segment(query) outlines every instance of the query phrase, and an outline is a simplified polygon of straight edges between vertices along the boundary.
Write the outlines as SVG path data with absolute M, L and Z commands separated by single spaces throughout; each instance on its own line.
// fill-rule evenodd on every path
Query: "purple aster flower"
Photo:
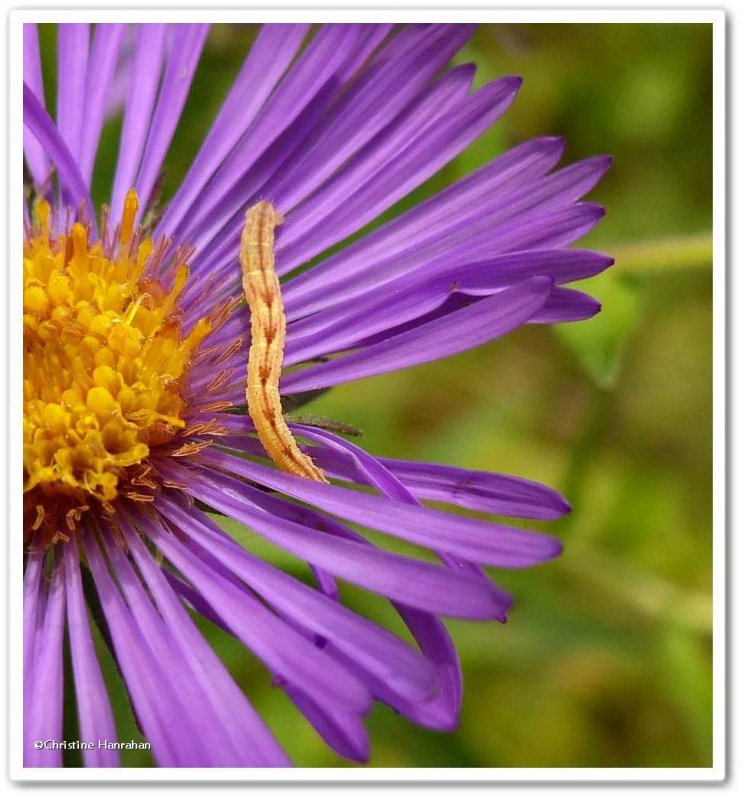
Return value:
M 429 500 L 498 517 L 549 520 L 568 512 L 566 500 L 549 488 L 517 477 L 372 456 L 328 425 L 294 422 L 280 437 L 280 446 L 298 445 L 324 480 L 287 474 L 267 454 L 263 417 L 246 410 L 250 320 L 241 283 L 241 238 L 247 211 L 268 200 L 285 218 L 273 242 L 245 234 L 268 275 L 278 274 L 282 286 L 265 300 L 278 316 L 261 328 L 263 355 L 285 369 L 278 387 L 286 410 L 337 384 L 437 359 L 480 345 L 525 324 L 582 320 L 598 311 L 596 300 L 562 285 L 598 273 L 612 262 L 606 255 L 568 247 L 601 219 L 602 208 L 580 201 L 606 170 L 610 159 L 598 156 L 552 172 L 563 152 L 559 138 L 537 138 L 514 148 L 412 209 L 348 243 L 348 239 L 443 167 L 498 120 L 516 96 L 521 80 L 509 76 L 472 91 L 473 65 L 447 66 L 473 32 L 467 25 L 326 25 L 311 34 L 306 25 L 267 25 L 261 30 L 191 167 L 165 208 L 156 203 L 158 180 L 209 30 L 206 25 L 59 25 L 56 121 L 46 111 L 37 30 L 24 27 L 24 151 L 35 200 L 27 203 L 24 260 L 25 765 L 61 766 L 61 750 L 34 750 L 33 741 L 63 739 L 63 650 L 68 646 L 81 740 L 118 740 L 114 717 L 94 645 L 94 623 L 113 655 L 139 725 L 159 766 L 286 766 L 289 759 L 194 624 L 200 614 L 246 644 L 332 749 L 361 762 L 370 750 L 363 722 L 374 700 L 387 704 L 419 726 L 448 731 L 457 724 L 462 689 L 457 654 L 440 617 L 504 621 L 511 602 L 482 568 L 526 568 L 557 556 L 561 545 L 549 535 L 424 505 Z M 95 210 L 89 191 L 104 120 L 123 101 L 122 137 L 108 206 Z M 310 565 L 312 582 L 289 575 L 243 548 L 214 521 L 217 514 L 231 517 Z M 337 578 L 388 598 L 416 641 L 415 647 L 340 602 Z M 352 525 L 379 531 L 430 551 L 434 559 L 414 558 L 372 545 Z M 86 750 L 86 766 L 116 766 L 116 750 Z M 285 351 L 270 350 L 286 326 Z

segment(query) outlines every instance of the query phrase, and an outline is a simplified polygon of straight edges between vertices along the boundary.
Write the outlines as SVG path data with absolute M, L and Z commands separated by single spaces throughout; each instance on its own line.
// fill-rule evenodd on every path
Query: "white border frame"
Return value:
M 521 782 L 544 783 L 569 782 L 718 782 L 726 779 L 725 705 L 726 611 L 725 561 L 726 487 L 725 347 L 726 343 L 725 123 L 725 12 L 714 10 L 521 10 L 501 10 L 482 8 L 442 9 L 424 5 L 418 8 L 317 8 L 197 9 L 171 8 L 105 9 L 90 7 L 11 10 L 9 25 L 9 218 L 10 266 L 22 259 L 22 204 L 13 202 L 22 184 L 22 159 L 12 155 L 22 153 L 22 23 L 31 22 L 174 21 L 174 12 L 180 22 L 383 22 L 622 23 L 710 23 L 713 27 L 714 63 L 713 112 L 714 152 L 713 156 L 714 242 L 713 300 L 714 304 L 714 449 L 713 453 L 714 531 L 714 759 L 712 768 L 379 768 L 375 769 L 299 768 L 288 769 L 186 768 L 47 769 L 22 767 L 22 576 L 18 566 L 23 537 L 13 534 L 22 529 L 22 426 L 9 425 L 7 486 L 10 513 L 8 542 L 10 663 L 9 773 L 11 780 L 26 782 L 244 782 L 333 782 L 356 783 L 403 782 Z M 21 420 L 22 314 L 10 314 L 8 359 L 10 383 L 9 422 Z M 9 298 L 22 296 L 21 270 L 9 269 Z

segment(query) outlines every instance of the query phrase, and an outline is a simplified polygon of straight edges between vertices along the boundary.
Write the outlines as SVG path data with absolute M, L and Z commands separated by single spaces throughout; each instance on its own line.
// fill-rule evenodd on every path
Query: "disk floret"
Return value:
M 183 331 L 178 310 L 178 298 L 188 278 L 188 268 L 180 257 L 163 267 L 165 246 L 158 248 L 134 226 L 139 201 L 134 190 L 127 195 L 122 218 L 111 243 L 105 226 L 101 237 L 92 242 L 88 228 L 76 221 L 67 232 L 54 234 L 49 204 L 41 199 L 24 245 L 24 482 L 27 534 L 38 530 L 47 544 L 69 535 L 93 501 L 109 509 L 119 494 L 143 496 L 155 486 L 147 477 L 150 450 L 174 438 L 185 426 L 184 380 L 194 354 L 211 329 L 208 319 L 199 320 L 190 331 Z

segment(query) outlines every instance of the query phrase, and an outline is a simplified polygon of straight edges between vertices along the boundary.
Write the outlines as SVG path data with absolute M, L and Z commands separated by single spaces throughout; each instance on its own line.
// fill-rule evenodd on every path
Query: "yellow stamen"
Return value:
M 141 238 L 134 226 L 138 204 L 136 192 L 128 192 L 119 231 L 119 247 L 107 253 L 101 241 L 89 242 L 86 228 L 77 222 L 68 233 L 51 238 L 49 205 L 42 199 L 35 210 L 36 228 L 24 247 L 24 490 L 34 529 L 48 527 L 47 538 L 62 537 L 73 530 L 91 498 L 108 505 L 121 493 L 132 496 L 129 474 L 147 458 L 153 446 L 167 442 L 186 426 L 182 384 L 194 354 L 211 329 L 210 320 L 202 319 L 189 331 L 183 331 L 174 310 L 189 273 L 180 265 L 165 286 L 151 268 L 152 240 Z

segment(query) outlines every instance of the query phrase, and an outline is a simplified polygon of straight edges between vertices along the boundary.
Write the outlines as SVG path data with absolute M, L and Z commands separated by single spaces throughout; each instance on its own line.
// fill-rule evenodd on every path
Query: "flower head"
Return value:
M 193 614 L 205 616 L 249 647 L 329 745 L 349 759 L 365 760 L 369 747 L 362 719 L 377 699 L 420 725 L 445 731 L 456 726 L 462 693 L 457 656 L 440 616 L 504 621 L 511 602 L 482 567 L 525 568 L 557 556 L 561 545 L 550 536 L 425 505 L 433 500 L 499 517 L 550 519 L 566 513 L 568 504 L 552 489 L 516 477 L 375 457 L 323 422 L 285 420 L 283 405 L 297 405 L 334 385 L 448 356 L 505 334 L 523 324 L 573 321 L 597 313 L 595 300 L 562 284 L 595 274 L 612 262 L 602 254 L 567 247 L 596 223 L 603 210 L 578 200 L 601 178 L 609 159 L 595 157 L 551 173 L 563 153 L 558 138 L 532 139 L 369 233 L 348 240 L 452 159 L 497 120 L 513 100 L 521 81 L 509 76 L 472 92 L 473 66 L 446 67 L 473 32 L 466 25 L 326 25 L 312 34 L 304 24 L 262 27 L 189 172 L 164 207 L 157 202 L 158 180 L 209 30 L 203 25 L 59 25 L 56 121 L 46 112 L 36 28 L 24 27 L 24 154 L 37 199 L 27 205 L 24 255 L 25 765 L 59 766 L 61 750 L 33 750 L 33 740 L 62 739 L 63 643 L 68 639 L 81 739 L 117 741 L 114 719 L 96 652 L 89 604 L 126 686 L 136 718 L 161 766 L 282 766 L 289 760 L 193 622 Z M 114 84 L 126 85 L 119 155 L 108 204 L 97 214 L 89 192 L 100 136 Z M 313 584 L 286 574 L 238 544 L 215 522 L 227 515 L 311 565 Z M 417 642 L 416 648 L 344 605 L 336 588 L 340 578 L 388 598 Z M 435 554 L 437 563 L 375 547 L 350 526 L 357 524 L 412 543 Z M 117 765 L 116 750 L 87 750 L 88 766 Z

